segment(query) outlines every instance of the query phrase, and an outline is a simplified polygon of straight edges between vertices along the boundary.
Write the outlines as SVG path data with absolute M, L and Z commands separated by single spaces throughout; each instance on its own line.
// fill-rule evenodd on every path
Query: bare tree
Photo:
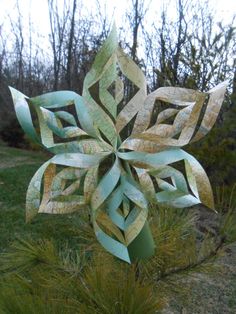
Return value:
M 63 51 L 63 47 L 66 36 L 66 29 L 67 23 L 69 19 L 69 11 L 67 6 L 67 2 L 68 1 L 64 0 L 63 7 L 63 9 L 61 13 L 59 12 L 58 1 L 56 0 L 48 0 L 49 17 L 51 30 L 50 39 L 52 48 L 53 56 L 53 60 L 54 82 L 53 90 L 57 90 L 59 86 L 59 80 L 60 70 L 62 65 Z
M 129 25 L 130 31 L 131 29 L 132 41 L 128 45 L 130 49 L 130 53 L 131 57 L 134 61 L 138 62 L 137 54 L 138 44 L 138 36 L 140 27 L 143 27 L 142 23 L 148 10 L 150 1 L 147 4 L 147 1 L 143 0 L 131 0 L 131 5 L 129 10 L 126 14 L 126 15 Z
M 75 17 L 77 0 L 73 0 L 73 4 L 72 9 L 70 21 L 70 27 L 68 37 L 69 37 L 68 40 L 67 59 L 66 72 L 66 78 L 67 86 L 70 90 L 72 87 L 72 64 L 73 44 L 75 33 Z
M 13 22 L 11 18 L 10 20 L 11 24 L 12 32 L 15 38 L 14 46 L 15 62 L 14 68 L 16 73 L 15 75 L 16 81 L 16 87 L 22 90 L 24 89 L 24 63 L 23 59 L 24 43 L 25 45 L 24 40 L 22 20 L 22 16 L 21 14 L 18 0 L 16 2 L 16 7 L 18 16 L 16 22 Z

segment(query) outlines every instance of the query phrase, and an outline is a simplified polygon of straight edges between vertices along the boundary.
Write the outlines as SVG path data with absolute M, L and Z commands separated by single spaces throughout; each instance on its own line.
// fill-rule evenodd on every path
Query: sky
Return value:
M 47 0 L 18 0 L 21 12 L 27 21 L 29 12 L 31 12 L 31 16 L 34 23 L 37 28 L 41 30 L 41 32 L 47 34 L 49 29 L 49 24 L 47 8 Z M 226 22 L 231 20 L 233 14 L 236 14 L 236 0 L 209 0 L 207 1 L 215 12 L 216 19 L 222 19 Z M 106 9 L 110 16 L 111 16 L 114 11 L 115 19 L 117 24 L 122 23 L 122 16 L 131 1 L 125 0 L 99 0 L 102 8 L 106 7 Z M 9 14 L 13 20 L 16 16 L 16 0 L 0 0 L 0 26 L 3 22 L 7 22 Z M 151 15 L 147 17 L 152 19 L 157 15 L 159 15 L 158 12 L 163 5 L 169 5 L 173 7 L 173 14 L 175 13 L 174 6 L 174 0 L 170 1 L 171 0 L 147 0 L 147 3 L 150 2 L 150 7 L 148 15 Z M 83 5 L 85 6 L 85 10 L 94 10 L 96 7 L 96 0 L 85 0 Z M 62 4 L 64 0 L 57 0 Z
M 49 46 L 48 35 L 50 31 L 47 0 L 18 0 L 20 11 L 22 15 L 24 23 L 24 33 L 26 37 L 29 23 L 29 12 L 31 17 L 31 21 L 33 22 L 34 30 L 40 34 L 41 42 L 39 45 Z M 99 0 L 102 10 L 107 12 L 110 19 L 115 21 L 118 27 L 122 25 L 125 13 L 132 0 Z M 232 16 L 236 13 L 236 0 L 207 0 L 208 3 L 212 9 L 211 9 L 215 16 L 216 20 L 222 20 L 227 24 L 232 20 Z M 4 31 L 10 33 L 4 34 L 11 39 L 11 28 L 10 19 L 14 22 L 17 18 L 16 0 L 0 0 L 0 27 L 2 23 Z M 146 23 L 160 17 L 160 11 L 163 6 L 168 6 L 168 11 L 174 19 L 176 13 L 175 6 L 176 0 L 148 0 L 145 2 L 150 3 L 150 6 L 146 16 Z M 86 14 L 90 11 L 96 11 L 96 0 L 79 0 L 83 5 L 82 14 Z M 189 0 L 190 2 L 195 1 L 199 1 L 203 2 L 205 0 Z M 64 0 L 58 0 L 59 3 L 63 4 Z M 169 10 L 171 6 L 174 9 Z M 145 25 L 147 29 L 150 26 Z

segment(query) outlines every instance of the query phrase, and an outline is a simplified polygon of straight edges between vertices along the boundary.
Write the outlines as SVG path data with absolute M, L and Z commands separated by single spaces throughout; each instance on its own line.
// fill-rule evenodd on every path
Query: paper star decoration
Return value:
M 195 158 L 180 148 L 187 144 L 197 141 L 207 134 L 215 122 L 224 98 L 227 82 L 222 83 L 206 93 L 178 87 L 162 87 L 147 95 L 147 83 L 144 75 L 137 65 L 119 48 L 115 26 L 97 55 L 90 71 L 85 77 L 82 96 L 72 91 L 57 91 L 30 98 L 10 87 L 17 117 L 25 133 L 55 155 L 40 167 L 33 177 L 29 185 L 26 198 L 26 218 L 29 222 L 37 213 L 66 214 L 88 208 L 96 237 L 103 247 L 113 255 L 129 263 L 152 256 L 154 252 L 155 246 L 147 219 L 149 203 L 157 203 L 182 208 L 202 203 L 210 208 L 214 209 L 213 195 L 209 180 L 203 168 Z M 137 92 L 126 104 L 124 100 L 124 82 L 129 81 L 136 87 Z M 30 109 L 36 112 L 38 120 L 38 128 L 34 127 Z M 177 162 L 182 162 L 185 170 L 185 175 L 175 168 Z M 157 111 L 154 106 L 158 100 L 162 110 Z M 204 104 L 206 108 L 202 115 Z M 37 129 L 41 130 L 39 135 Z

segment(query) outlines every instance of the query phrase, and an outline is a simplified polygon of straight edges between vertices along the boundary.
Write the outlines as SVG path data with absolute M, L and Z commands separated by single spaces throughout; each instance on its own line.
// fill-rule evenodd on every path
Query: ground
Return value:
M 42 237 L 51 238 L 57 238 L 62 241 L 66 238 L 72 242 L 76 241 L 74 232 L 79 223 L 70 217 L 42 217 L 32 224 L 25 224 L 24 215 L 25 195 L 30 179 L 43 161 L 48 159 L 47 155 L 37 152 L 30 152 L 23 150 L 0 145 L 0 247 L 0 253 L 8 250 L 9 246 L 16 238 L 24 236 L 32 238 Z M 191 275 L 178 274 L 172 275 L 171 280 L 182 287 L 182 293 L 172 293 L 168 296 L 166 305 L 162 312 L 163 314 L 172 313 L 190 313 L 188 314 L 207 313 L 211 314 L 220 313 L 236 313 L 236 243 L 232 243 L 221 247 L 213 263 L 213 268 L 211 271 L 199 270 L 191 272 Z
M 162 312 L 164 314 L 175 314 L 179 313 L 186 314 L 232 314 L 236 313 L 236 243 L 226 246 L 221 251 L 221 256 L 217 257 L 214 262 L 215 269 L 208 273 L 204 272 L 194 272 L 187 278 L 180 278 L 176 276 L 176 280 L 183 283 L 183 287 L 187 287 L 188 291 L 183 299 L 183 296 L 174 295 L 168 300 L 168 304 Z

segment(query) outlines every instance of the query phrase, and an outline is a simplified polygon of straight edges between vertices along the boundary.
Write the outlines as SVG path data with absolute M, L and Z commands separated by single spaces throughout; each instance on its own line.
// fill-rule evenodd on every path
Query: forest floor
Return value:
M 11 243 L 16 239 L 20 237 L 29 238 L 52 238 L 61 240 L 65 239 L 73 241 L 73 234 L 70 232 L 72 223 L 75 228 L 78 221 L 65 216 L 53 217 L 41 217 L 31 224 L 26 224 L 24 219 L 25 215 L 24 211 L 26 190 L 30 180 L 35 172 L 44 161 L 48 159 L 47 155 L 37 152 L 29 152 L 25 150 L 7 147 L 0 144 L 0 253 L 7 251 Z M 187 275 L 175 274 L 171 275 L 172 281 L 182 285 L 183 293 L 172 293 L 168 296 L 166 305 L 162 313 L 187 313 L 191 314 L 204 313 L 213 314 L 236 313 L 236 243 L 232 243 L 224 246 L 219 250 L 218 255 L 214 260 L 213 265 L 214 271 L 194 271 Z
M 209 272 L 202 271 L 193 272 L 186 277 L 182 277 L 178 275 L 173 275 L 172 280 L 174 280 L 180 284 L 183 283 L 183 289 L 188 289 L 187 294 L 185 291 L 185 298 L 176 294 L 172 294 L 168 301 L 168 304 L 162 312 L 164 314 L 175 314 L 179 313 L 186 314 L 232 314 L 236 313 L 236 243 L 223 247 L 220 252 L 220 256 L 216 257 L 212 265 L 216 268 Z

